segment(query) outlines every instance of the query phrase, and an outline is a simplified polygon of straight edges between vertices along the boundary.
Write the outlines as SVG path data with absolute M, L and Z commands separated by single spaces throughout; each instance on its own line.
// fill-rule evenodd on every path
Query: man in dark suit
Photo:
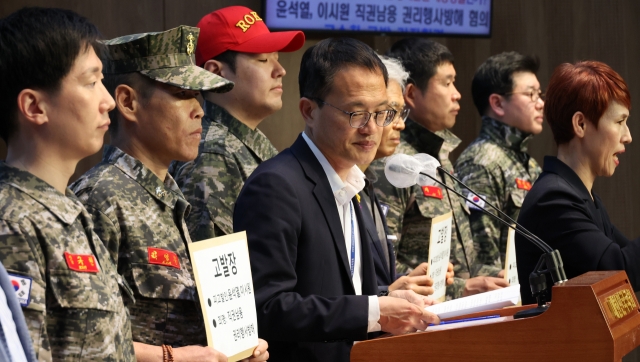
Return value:
M 426 328 L 428 322 L 437 322 L 438 318 L 423 309 L 429 300 L 410 291 L 393 291 L 390 296 L 379 297 L 370 247 L 376 233 L 363 218 L 361 200 L 355 195 L 365 186 L 364 176 L 355 164 L 370 163 L 377 150 L 383 127 L 391 122 L 396 113 L 388 105 L 386 86 L 388 79 L 386 69 L 370 47 L 354 39 L 325 39 L 307 50 L 303 56 L 299 78 L 301 99 L 299 107 L 306 124 L 304 132 L 291 147 L 258 167 L 247 181 L 237 201 L 234 213 L 234 231 L 246 230 L 252 267 L 260 337 L 269 340 L 271 361 L 348 361 L 353 341 L 366 339 L 369 332 L 383 331 L 400 334 Z

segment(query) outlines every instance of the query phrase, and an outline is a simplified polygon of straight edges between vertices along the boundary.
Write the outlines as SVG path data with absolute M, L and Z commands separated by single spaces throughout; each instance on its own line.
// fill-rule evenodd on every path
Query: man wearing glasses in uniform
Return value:
M 480 197 L 499 208 L 514 220 L 517 220 L 522 203 L 528 191 L 541 172 L 540 166 L 527 152 L 530 140 L 542 131 L 544 99 L 536 73 L 540 64 L 536 57 L 522 55 L 516 52 L 505 52 L 489 58 L 479 67 L 472 81 L 472 95 L 475 106 L 482 117 L 482 126 L 479 135 L 458 158 L 455 169 L 461 180 L 477 192 Z M 481 263 L 491 265 L 500 265 L 505 262 L 508 233 L 508 228 L 483 212 L 473 202 L 473 198 L 469 197 L 467 203 L 471 211 L 470 220 L 474 240 L 484 246 L 477 257 Z

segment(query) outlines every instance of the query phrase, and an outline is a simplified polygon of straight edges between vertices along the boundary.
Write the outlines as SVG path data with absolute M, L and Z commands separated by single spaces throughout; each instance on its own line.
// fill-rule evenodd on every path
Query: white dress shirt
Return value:
M 358 221 L 352 208 L 360 206 L 353 204 L 352 199 L 365 187 L 365 175 L 355 164 L 350 170 L 344 182 L 339 176 L 322 153 L 308 136 L 303 131 L 302 136 L 320 163 L 327 177 L 334 195 L 343 231 L 349 264 L 353 271 L 352 280 L 356 295 L 362 295 L 362 282 L 361 241 L 359 232 Z M 368 328 L 368 332 L 380 331 L 381 328 L 378 322 L 380 318 L 380 310 L 377 296 L 369 296 Z M 353 266 L 351 261 L 352 239 L 352 235 L 355 240 L 355 256 Z

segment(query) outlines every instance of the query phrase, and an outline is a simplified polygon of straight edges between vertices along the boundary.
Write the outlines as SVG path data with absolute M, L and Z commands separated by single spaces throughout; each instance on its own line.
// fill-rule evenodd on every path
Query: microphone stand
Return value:
M 514 220 L 498 208 L 485 199 L 483 199 L 484 202 L 499 213 L 502 216 L 518 227 L 524 232 L 534 239 L 533 243 L 544 251 L 546 252 L 553 251 L 550 247 L 535 235 L 520 225 Z M 478 197 L 482 199 L 477 193 L 453 175 L 448 172 L 442 167 L 438 166 L 437 169 L 444 173 L 473 194 Z
M 568 280 L 567 279 L 560 254 L 558 250 L 552 248 L 539 238 L 519 224 L 499 209 L 487 201 L 483 199 L 485 203 L 491 207 L 504 217 L 516 225 L 515 227 L 482 207 L 477 206 L 487 214 L 513 230 L 538 247 L 544 252 L 541 256 L 534 270 L 529 277 L 530 286 L 532 294 L 537 300 L 538 307 L 516 313 L 514 319 L 531 317 L 539 315 L 548 309 L 548 290 L 546 280 L 546 274 L 550 274 L 555 285 L 560 285 Z M 423 172 L 419 172 L 419 174 L 426 176 L 462 198 L 466 199 L 466 197 L 456 190 L 450 187 L 443 182 L 432 176 Z M 441 171 L 463 186 L 473 194 L 480 198 L 478 194 L 454 176 L 449 173 L 441 167 L 436 167 Z

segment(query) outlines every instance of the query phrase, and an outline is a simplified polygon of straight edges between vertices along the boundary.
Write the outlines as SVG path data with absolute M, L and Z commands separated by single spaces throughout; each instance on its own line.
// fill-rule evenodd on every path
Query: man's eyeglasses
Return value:
M 336 109 L 350 116 L 349 123 L 352 128 L 361 128 L 365 127 L 372 115 L 374 119 L 377 126 L 384 127 L 390 124 L 394 119 L 397 111 L 392 109 L 388 110 L 384 110 L 372 113 L 364 111 L 350 112 L 343 110 L 328 103 L 318 98 L 313 98 L 316 102 L 324 104 Z
M 400 112 L 396 111 L 397 112 L 395 120 L 393 123 L 396 124 L 401 120 L 404 122 L 407 118 L 409 114 L 410 110 L 406 105 Z
M 513 92 L 505 93 L 504 96 L 507 96 L 515 94 L 521 94 L 529 96 L 532 102 L 536 103 L 539 99 L 543 101 L 545 100 L 545 93 L 544 93 L 540 90 L 535 90 L 531 89 L 533 90 L 522 92 Z

